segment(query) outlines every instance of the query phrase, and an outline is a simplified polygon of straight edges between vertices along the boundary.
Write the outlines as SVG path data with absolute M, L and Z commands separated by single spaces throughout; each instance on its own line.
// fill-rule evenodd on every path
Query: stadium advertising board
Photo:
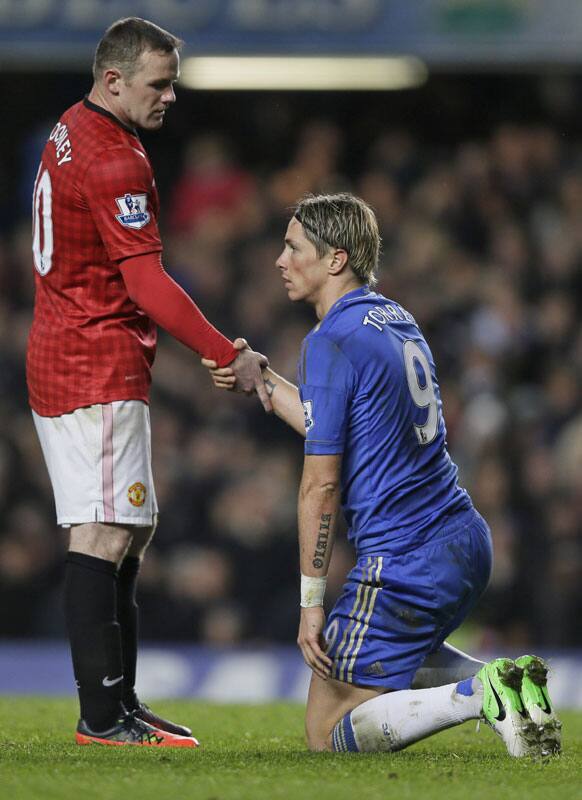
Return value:
M 387 0 L 167 0 L 162 4 L 151 0 L 0 0 L 0 60 L 4 66 L 47 65 L 54 67 L 87 62 L 104 26 L 118 18 L 133 15 L 148 18 L 177 33 L 187 41 L 186 53 L 340 53 L 406 54 L 420 56 L 430 64 L 492 64 L 568 62 L 579 57 L 579 31 L 582 26 L 582 4 L 577 0 L 563 0 L 559 4 L 524 0 Z

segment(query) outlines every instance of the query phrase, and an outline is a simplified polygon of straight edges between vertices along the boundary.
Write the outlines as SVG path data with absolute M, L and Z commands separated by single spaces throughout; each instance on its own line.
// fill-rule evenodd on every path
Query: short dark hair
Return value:
M 306 238 L 314 245 L 319 258 L 323 257 L 331 247 L 345 250 L 348 255 L 348 264 L 357 278 L 371 286 L 375 286 L 381 242 L 376 216 L 372 208 L 360 198 L 348 193 L 332 194 L 308 195 L 299 202 L 294 211 L 295 218 L 302 224 Z
M 169 53 L 182 47 L 183 41 L 151 22 L 137 17 L 128 17 L 116 21 L 107 29 L 97 47 L 93 64 L 93 76 L 95 80 L 99 79 L 105 70 L 112 67 L 118 69 L 126 80 L 131 79 L 137 70 L 140 56 L 147 51 L 162 52 Z

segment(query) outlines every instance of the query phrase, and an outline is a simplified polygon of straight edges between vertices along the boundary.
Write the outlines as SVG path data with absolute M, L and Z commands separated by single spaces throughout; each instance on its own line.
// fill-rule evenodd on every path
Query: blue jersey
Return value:
M 306 429 L 305 454 L 310 455 L 343 454 L 341 480 L 342 506 L 349 529 L 349 535 L 359 555 L 401 551 L 421 545 L 439 531 L 451 516 L 473 508 L 469 496 L 457 483 L 457 470 L 447 451 L 441 399 L 432 354 L 414 318 L 398 304 L 362 286 L 341 297 L 304 340 L 298 370 L 299 390 L 304 409 Z

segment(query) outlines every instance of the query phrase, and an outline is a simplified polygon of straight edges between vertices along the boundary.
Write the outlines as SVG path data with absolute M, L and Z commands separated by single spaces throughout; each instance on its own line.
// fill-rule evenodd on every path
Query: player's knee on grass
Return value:
M 309 750 L 316 752 L 332 751 L 331 742 L 331 731 L 326 734 L 326 732 L 306 727 L 306 740 Z
M 309 749 L 315 752 L 332 751 L 331 740 L 331 736 L 333 728 L 337 720 L 333 721 L 323 719 L 321 715 L 314 713 L 313 709 L 308 706 L 306 713 L 305 726 L 306 741 Z
M 364 702 L 382 693 L 382 690 L 366 687 L 360 687 L 333 679 L 324 680 L 315 674 L 312 675 L 307 704 L 305 722 L 306 738 L 309 749 L 313 751 L 332 751 L 332 736 L 335 726 L 345 715 Z

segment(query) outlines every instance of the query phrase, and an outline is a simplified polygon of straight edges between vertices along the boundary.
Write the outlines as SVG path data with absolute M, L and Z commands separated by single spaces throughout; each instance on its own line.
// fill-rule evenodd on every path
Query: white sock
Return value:
M 429 689 L 396 691 L 384 694 L 365 702 L 346 715 L 335 727 L 332 736 L 333 750 L 367 752 L 396 751 L 440 731 L 457 725 L 471 719 L 479 718 L 482 706 L 482 686 L 480 680 L 474 679 Z
M 475 659 L 447 643 L 445 641 L 436 652 L 428 656 L 415 674 L 411 688 L 416 689 L 430 688 L 464 680 L 475 675 L 484 664 L 480 661 Z

